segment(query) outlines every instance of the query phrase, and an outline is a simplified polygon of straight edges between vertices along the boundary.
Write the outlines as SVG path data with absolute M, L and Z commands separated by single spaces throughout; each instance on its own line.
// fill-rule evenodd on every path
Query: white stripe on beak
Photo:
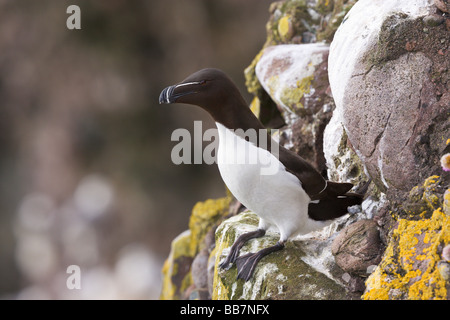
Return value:
M 202 83 L 200 82 L 188 82 L 186 83 L 182 83 L 175 86 L 175 88 L 176 88 L 188 85 L 196 85 Z

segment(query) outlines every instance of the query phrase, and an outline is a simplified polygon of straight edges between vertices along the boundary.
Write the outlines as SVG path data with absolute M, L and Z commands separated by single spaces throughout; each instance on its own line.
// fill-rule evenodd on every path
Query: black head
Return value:
M 207 69 L 203 69 L 194 73 L 178 84 L 167 87 L 161 93 L 159 99 L 160 104 L 182 103 L 196 105 L 201 107 L 213 115 L 214 117 L 222 112 L 220 111 L 228 105 L 235 107 L 247 106 L 239 91 L 229 77 L 222 70 L 211 68 Z

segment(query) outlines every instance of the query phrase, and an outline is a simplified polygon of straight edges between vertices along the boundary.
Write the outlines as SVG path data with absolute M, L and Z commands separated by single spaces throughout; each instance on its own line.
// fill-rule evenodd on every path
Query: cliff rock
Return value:
M 218 267 L 238 235 L 257 228 L 257 217 L 254 212 L 238 210 L 230 198 L 212 222 L 203 224 L 207 229 L 198 233 L 200 240 L 186 234 L 177 239 L 181 248 L 191 247 L 186 260 L 190 270 L 178 275 L 167 271 L 179 255 L 172 253 L 165 268 L 165 277 L 173 280 L 164 282 L 173 298 L 258 299 L 448 299 L 450 290 L 449 179 L 445 158 L 450 152 L 450 94 L 448 90 L 449 72 L 450 17 L 440 1 L 422 0 L 299 1 L 289 0 L 272 3 L 267 29 L 267 41 L 245 72 L 248 90 L 255 95 L 250 107 L 266 126 L 279 129 L 280 143 L 308 160 L 329 180 L 354 183 L 356 189 L 372 178 L 363 205 L 349 208 L 349 215 L 340 218 L 320 232 L 295 238 L 288 242 L 285 249 L 269 255 L 260 261 L 252 278 L 247 283 L 236 279 L 236 266 L 224 271 Z M 254 252 L 278 241 L 277 232 L 268 232 L 264 237 L 248 241 L 240 253 Z M 194 243 L 187 244 L 180 240 L 188 238 Z M 229 203 L 231 215 L 227 217 Z M 179 293 L 182 286 L 185 295 Z

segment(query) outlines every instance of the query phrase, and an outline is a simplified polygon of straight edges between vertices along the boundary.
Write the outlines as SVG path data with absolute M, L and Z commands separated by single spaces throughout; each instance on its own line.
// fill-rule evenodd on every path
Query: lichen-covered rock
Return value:
M 190 246 L 191 254 L 194 256 L 204 248 L 204 238 L 211 228 L 216 225 L 218 221 L 228 214 L 228 211 L 231 197 L 224 197 L 217 199 L 209 199 L 203 202 L 197 202 L 193 208 L 189 222 L 189 228 L 191 231 L 191 239 Z
M 191 234 L 190 230 L 187 230 L 178 236 L 172 241 L 170 253 L 164 264 L 162 271 L 163 279 L 162 289 L 160 297 L 161 300 L 174 300 L 183 298 L 184 291 L 191 284 L 190 269 L 193 259 L 190 248 Z
M 370 273 L 370 267 L 376 265 L 381 261 L 382 247 L 380 236 L 376 222 L 372 220 L 364 219 L 354 223 L 342 230 L 332 243 L 332 252 L 335 257 L 337 263 L 344 271 L 362 276 L 368 276 Z
M 209 298 L 208 285 L 208 273 L 204 271 L 208 270 L 209 253 L 207 249 L 204 249 L 197 254 L 192 263 L 191 268 L 191 272 L 193 285 L 196 290 L 195 293 L 199 300 L 205 300 Z
M 429 218 L 436 209 L 443 207 L 445 212 L 446 205 L 442 203 L 445 202 L 445 195 L 443 195 L 448 185 L 448 180 L 446 180 L 440 176 L 435 175 L 425 179 L 423 184 L 413 187 L 409 193 L 408 198 L 400 203 L 398 203 L 392 211 L 400 218 L 413 219 L 418 219 Z
M 380 189 L 385 192 L 390 188 L 407 192 L 425 177 L 440 171 L 439 164 L 440 154 L 450 133 L 448 106 L 450 102 L 448 87 L 450 61 L 448 57 L 449 35 L 443 23 L 431 26 L 425 24 L 424 19 L 433 13 L 432 1 L 417 0 L 387 1 L 360 0 L 351 9 L 336 33 L 330 48 L 329 65 L 330 82 L 336 107 L 333 117 L 340 117 L 346 134 L 368 173 Z
M 316 34 L 317 36 L 317 41 L 325 41 L 330 44 L 336 31 L 342 22 L 345 16 L 348 12 L 358 0 L 318 0 L 316 5 L 317 10 L 323 17 L 323 21 L 322 25 L 318 29 Z
M 450 216 L 450 189 L 447 189 L 444 195 L 444 200 L 443 207 L 444 213 Z
M 256 66 L 256 75 L 265 90 L 275 102 L 284 118 L 286 124 L 291 124 L 299 117 L 315 114 L 323 108 L 323 105 L 332 101 L 331 97 L 327 97 L 325 93 L 329 85 L 328 81 L 327 66 L 328 52 L 329 50 L 328 45 L 318 43 L 313 44 L 293 45 L 281 45 L 268 47 L 265 49 Z
M 334 108 L 333 98 L 329 94 L 329 88 L 327 64 L 328 58 L 328 45 L 317 43 L 313 44 L 285 45 L 272 46 L 265 49 L 256 66 L 256 74 L 260 82 L 273 101 L 277 104 L 279 110 L 287 126 L 281 129 L 282 133 L 280 140 L 282 145 L 296 152 L 309 161 L 321 172 L 326 169 L 323 153 L 323 131 L 330 119 Z
M 445 249 L 450 241 L 450 217 L 443 212 L 445 187 L 449 183 L 440 176 L 430 176 L 420 185 L 413 188 L 403 203 L 391 203 L 392 209 L 390 213 L 397 222 L 394 226 L 390 236 L 388 245 L 381 262 L 375 271 L 368 279 L 366 283 L 367 288 L 363 298 L 368 299 L 448 299 L 450 295 L 450 283 L 446 276 L 446 264 Z
M 171 253 L 164 266 L 164 283 L 161 299 L 340 299 L 359 298 L 364 291 L 363 299 L 448 299 L 450 272 L 449 251 L 450 205 L 449 172 L 444 171 L 448 160 L 442 156 L 450 152 L 449 94 L 448 89 L 450 62 L 448 58 L 450 19 L 433 5 L 447 1 L 419 0 L 399 1 L 361 0 L 354 6 L 356 0 L 287 0 L 271 4 L 266 44 L 245 72 L 247 88 L 254 96 L 250 108 L 268 128 L 280 128 L 280 143 L 308 160 L 325 176 L 332 181 L 347 181 L 359 186 L 371 177 L 373 181 L 361 206 L 350 208 L 352 215 L 340 218 L 326 230 L 289 241 L 285 249 L 266 256 L 259 263 L 250 281 L 236 280 L 236 267 L 223 271 L 218 267 L 238 235 L 257 228 L 258 216 L 248 211 L 223 221 L 228 212 L 237 213 L 237 208 L 230 208 L 230 198 L 201 203 L 194 208 L 188 231 L 174 240 Z M 279 234 L 268 232 L 266 236 L 249 241 L 240 253 L 253 252 L 276 243 Z M 334 38 L 329 53 L 327 44 L 310 43 L 319 40 L 330 41 Z M 216 232 L 215 247 L 212 238 L 220 222 Z M 380 255 L 387 246 L 380 263 Z
M 450 284 L 449 279 L 445 277 L 444 266 L 441 262 L 441 253 L 443 248 L 450 243 L 450 217 L 444 214 L 441 208 L 435 210 L 430 219 L 415 220 L 399 219 L 397 228 L 393 232 L 391 240 L 386 250 L 382 261 L 366 282 L 366 291 L 363 296 L 364 299 L 450 299 Z
M 345 15 L 358 0 L 288 0 L 274 2 L 270 7 L 269 11 L 271 15 L 266 26 L 267 36 L 265 47 L 274 45 L 291 43 L 295 44 L 304 43 L 310 43 L 326 41 L 330 42 L 336 30 L 339 26 Z
M 188 299 L 186 298 L 199 299 L 206 299 L 209 297 L 208 292 L 208 279 L 206 271 L 208 265 L 209 253 L 212 245 L 214 245 L 214 239 L 213 235 L 210 240 L 208 234 L 214 235 L 214 229 L 228 213 L 230 201 L 230 197 L 215 199 L 209 199 L 203 202 L 198 202 L 193 208 L 189 224 L 189 229 L 182 233 L 172 241 L 170 254 L 164 264 L 162 271 L 163 277 L 163 281 L 160 299 L 165 300 Z
M 256 99 L 258 99 L 261 110 L 259 118 L 265 126 L 277 128 L 283 125 L 283 121 L 276 109 L 276 106 L 262 87 L 256 76 L 255 69 L 264 49 L 271 46 L 275 46 L 283 44 L 300 44 L 313 43 L 317 41 L 321 41 L 330 42 L 335 32 L 345 15 L 357 0 L 286 0 L 272 3 L 269 10 L 270 16 L 268 23 L 266 24 L 267 38 L 262 50 L 256 56 L 244 72 L 247 88 L 250 93 L 254 94 Z
M 349 182 L 355 185 L 359 185 L 363 182 L 368 180 L 363 163 L 351 145 L 347 134 L 343 124 L 341 114 L 337 112 L 334 112 L 332 117 L 325 128 L 323 134 L 323 151 L 326 164 L 328 178 L 333 181 L 345 182 Z
M 320 252 L 306 253 L 304 240 L 289 241 L 284 249 L 264 257 L 259 263 L 251 279 L 247 282 L 236 280 L 237 271 L 235 266 L 228 270 L 219 269 L 218 265 L 227 255 L 232 244 L 240 234 L 257 229 L 258 219 L 254 213 L 247 211 L 222 222 L 216 232 L 216 263 L 214 281 L 213 299 L 233 300 L 262 299 L 348 299 L 349 297 L 344 287 L 308 263 L 315 261 L 312 255 L 320 255 Z M 251 240 L 242 248 L 241 253 L 255 252 L 265 247 L 276 244 L 280 236 L 276 233 L 268 232 L 264 237 Z

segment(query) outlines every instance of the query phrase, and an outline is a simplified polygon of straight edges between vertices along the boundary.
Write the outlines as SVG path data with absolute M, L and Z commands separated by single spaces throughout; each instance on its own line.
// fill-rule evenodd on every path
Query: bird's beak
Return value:
M 159 104 L 164 104 L 162 103 L 169 104 L 174 103 L 175 101 L 175 99 L 173 97 L 173 92 L 175 88 L 175 86 L 169 86 L 162 90 L 162 91 L 159 97 Z
M 184 83 L 181 83 L 176 85 L 170 86 L 162 90 L 162 91 L 159 97 L 159 103 L 162 104 L 169 104 L 177 102 L 177 100 L 181 97 L 195 93 L 197 93 L 192 86 L 192 85 L 196 85 L 200 83 L 201 82 L 188 82 Z

